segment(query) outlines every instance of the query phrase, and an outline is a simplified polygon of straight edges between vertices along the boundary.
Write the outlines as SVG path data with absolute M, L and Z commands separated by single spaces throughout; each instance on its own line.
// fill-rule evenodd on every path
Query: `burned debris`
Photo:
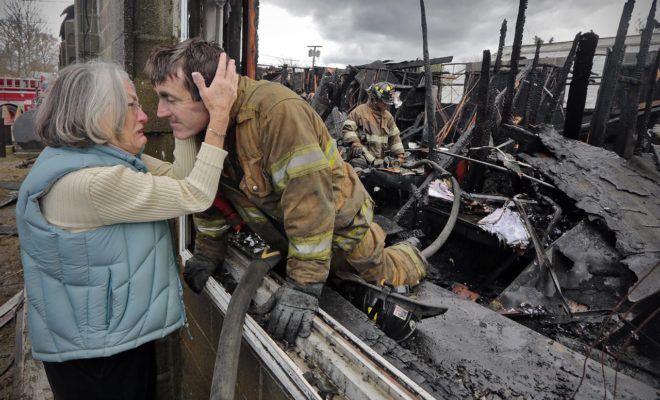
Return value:
M 459 74 L 449 72 L 447 59 L 428 60 L 435 67 L 432 73 L 420 72 L 421 62 L 392 63 L 378 61 L 368 65 L 324 70 L 310 100 L 342 150 L 341 128 L 348 112 L 366 100 L 366 89 L 373 83 L 386 80 L 400 92 L 392 111 L 406 149 L 405 163 L 362 169 L 359 175 L 377 203 L 378 221 L 388 230 L 390 244 L 414 235 L 428 248 L 441 235 L 443 243 L 426 252 L 430 261 L 429 282 L 422 285 L 422 293 L 436 292 L 437 285 L 497 312 L 603 364 L 657 388 L 660 382 L 660 357 L 658 303 L 660 296 L 660 211 L 657 201 L 660 190 L 658 147 L 654 124 L 659 116 L 653 101 L 657 96 L 658 49 L 650 49 L 656 2 L 652 6 L 642 35 L 636 65 L 624 64 L 623 45 L 633 6 L 632 0 L 625 4 L 613 50 L 609 53 L 602 77 L 593 76 L 593 60 L 599 37 L 592 32 L 578 33 L 561 63 L 543 60 L 541 39 L 536 41 L 533 59 L 521 59 L 520 52 L 527 1 L 521 0 L 509 64 L 501 60 L 507 24 L 502 22 L 499 48 L 491 67 L 491 53 L 485 50 L 481 66 L 466 66 L 462 76 L 460 101 L 444 102 L 444 93 L 454 89 Z M 401 343 L 417 357 L 432 349 L 444 348 L 423 328 L 440 329 L 439 317 L 419 322 L 420 334 Z M 575 395 L 586 378 L 578 368 L 568 385 L 551 393 L 560 397 Z M 588 86 L 601 78 L 595 108 L 587 107 Z M 437 298 L 418 293 L 421 302 Z M 433 92 L 430 106 L 425 92 Z M 310 88 L 302 85 L 300 93 Z

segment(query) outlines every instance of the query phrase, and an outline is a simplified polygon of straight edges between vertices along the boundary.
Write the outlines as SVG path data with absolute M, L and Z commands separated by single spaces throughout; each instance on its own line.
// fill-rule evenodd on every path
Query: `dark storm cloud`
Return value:
M 343 44 L 342 51 L 333 53 L 326 52 L 323 59 L 329 63 L 357 64 L 366 63 L 377 59 L 408 60 L 422 57 L 421 14 L 419 0 L 365 0 L 359 1 L 337 0 L 262 0 L 262 2 L 277 6 L 296 16 L 310 16 L 324 40 Z M 425 0 L 430 57 L 454 55 L 456 61 L 479 61 L 482 49 L 496 50 L 499 36 L 499 31 L 503 18 L 508 20 L 506 44 L 512 44 L 519 2 L 511 0 L 473 0 L 455 1 Z M 624 1 L 608 0 L 530 0 L 527 9 L 523 43 L 531 43 L 535 35 L 547 40 L 553 37 L 555 41 L 571 40 L 578 31 L 586 32 L 592 30 L 603 37 L 615 35 Z M 638 0 L 630 26 L 635 26 L 636 20 L 645 19 L 650 7 L 650 0 Z

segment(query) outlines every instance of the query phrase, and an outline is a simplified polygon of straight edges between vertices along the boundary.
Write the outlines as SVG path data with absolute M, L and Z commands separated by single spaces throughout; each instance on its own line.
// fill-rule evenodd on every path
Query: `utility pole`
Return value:
M 320 56 L 320 50 L 316 49 L 323 47 L 319 45 L 309 45 L 306 47 L 310 48 L 307 55 L 312 57 L 312 63 L 311 68 L 314 79 L 313 78 L 314 88 L 314 92 L 316 92 L 316 76 L 314 68 L 315 66 L 315 58 Z

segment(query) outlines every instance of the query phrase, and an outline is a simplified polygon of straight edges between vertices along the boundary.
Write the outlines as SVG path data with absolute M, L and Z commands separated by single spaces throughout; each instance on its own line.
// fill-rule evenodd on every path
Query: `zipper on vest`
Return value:
M 112 274 L 109 270 L 108 286 L 106 304 L 106 330 L 109 326 L 112 315 Z

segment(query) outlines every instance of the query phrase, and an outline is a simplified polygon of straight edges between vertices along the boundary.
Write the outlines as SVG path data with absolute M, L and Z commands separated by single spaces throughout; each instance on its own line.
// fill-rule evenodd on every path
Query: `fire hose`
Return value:
M 281 252 L 267 248 L 261 252 L 259 257 L 250 263 L 245 273 L 238 284 L 231 297 L 223 323 L 217 349 L 212 381 L 210 400 L 233 400 L 235 389 L 244 322 L 249 305 L 264 277 L 282 258 Z
M 453 229 L 457 220 L 460 208 L 461 189 L 457 180 L 447 171 L 438 164 L 437 163 L 427 159 L 423 159 L 412 165 L 412 169 L 425 164 L 433 169 L 432 174 L 442 177 L 450 177 L 451 179 L 454 198 L 451 210 L 446 224 L 441 232 L 433 242 L 426 248 L 421 251 L 422 255 L 427 259 L 436 253 L 444 244 L 447 240 Z

